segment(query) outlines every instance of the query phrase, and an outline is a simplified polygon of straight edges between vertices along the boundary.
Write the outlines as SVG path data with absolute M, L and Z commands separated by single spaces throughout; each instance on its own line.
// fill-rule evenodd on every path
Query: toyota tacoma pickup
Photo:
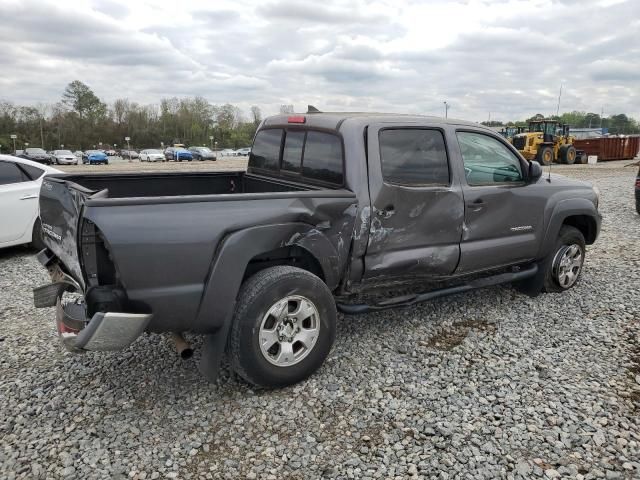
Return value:
M 188 333 L 205 335 L 199 367 L 210 380 L 216 377 L 221 356 L 226 352 L 233 370 L 251 384 L 264 387 L 282 387 L 303 380 L 320 367 L 330 351 L 336 332 L 337 310 L 349 314 L 413 305 L 417 302 L 491 285 L 511 283 L 527 294 L 564 291 L 576 285 L 583 266 L 586 245 L 594 243 L 601 227 L 597 193 L 589 184 L 544 173 L 536 161 L 527 162 L 508 142 L 492 131 L 474 123 L 410 115 L 346 113 L 322 113 L 312 108 L 305 114 L 271 116 L 262 122 L 255 136 L 246 172 L 63 174 L 47 176 L 41 187 L 40 214 L 46 248 L 39 253 L 40 262 L 49 270 L 53 282 L 33 290 L 37 307 L 56 307 L 57 327 L 64 344 L 75 351 L 124 349 L 144 332 Z

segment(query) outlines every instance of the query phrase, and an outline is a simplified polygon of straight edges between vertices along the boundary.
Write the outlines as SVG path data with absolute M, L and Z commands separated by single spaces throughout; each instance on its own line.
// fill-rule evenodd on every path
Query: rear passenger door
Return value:
M 369 126 L 367 136 L 369 179 L 371 206 L 371 223 L 368 246 L 365 257 L 365 278 L 372 279 L 383 276 L 397 276 L 438 277 L 452 274 L 456 268 L 460 255 L 459 250 L 464 214 L 463 196 L 450 166 L 445 131 L 437 126 L 396 125 L 390 126 L 381 124 Z

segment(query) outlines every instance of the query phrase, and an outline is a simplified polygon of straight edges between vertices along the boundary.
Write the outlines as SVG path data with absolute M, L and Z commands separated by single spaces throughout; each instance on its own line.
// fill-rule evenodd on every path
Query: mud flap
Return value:
M 225 350 L 230 326 L 231 322 L 229 321 L 221 328 L 216 333 L 207 335 L 203 343 L 202 353 L 198 367 L 198 369 L 208 382 L 214 383 L 218 378 L 221 361 Z

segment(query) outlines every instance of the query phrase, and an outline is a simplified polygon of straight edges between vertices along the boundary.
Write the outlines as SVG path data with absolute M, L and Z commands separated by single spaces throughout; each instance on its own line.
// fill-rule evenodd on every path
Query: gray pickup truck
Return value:
M 499 283 L 512 283 L 524 293 L 560 292 L 574 286 L 582 270 L 586 245 L 594 243 L 599 232 L 598 194 L 589 184 L 544 174 L 538 162 L 527 162 L 508 142 L 490 130 L 473 123 L 407 115 L 308 112 L 267 118 L 257 131 L 246 172 L 98 174 L 65 174 L 48 176 L 41 188 L 40 212 L 46 247 L 38 257 L 51 274 L 52 283 L 33 290 L 36 307 L 56 307 L 58 329 L 65 345 L 73 350 L 111 350 L 125 348 L 144 332 L 170 332 L 180 340 L 183 332 L 205 335 L 199 369 L 209 378 L 215 378 L 224 351 L 233 369 L 248 382 L 263 387 L 285 386 L 305 379 L 323 363 L 335 340 L 337 311 L 356 313 L 411 305 L 421 301 Z

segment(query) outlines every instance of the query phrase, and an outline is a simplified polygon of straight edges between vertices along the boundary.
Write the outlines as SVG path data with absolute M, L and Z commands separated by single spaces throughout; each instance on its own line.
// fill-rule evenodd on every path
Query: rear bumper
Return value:
M 125 348 L 135 341 L 147 328 L 154 315 L 150 314 L 122 312 L 97 312 L 89 319 L 87 315 L 86 306 L 83 297 L 74 302 L 62 302 L 62 295 L 67 291 L 82 293 L 80 285 L 71 277 L 62 271 L 57 263 L 53 261 L 55 257 L 46 249 L 38 254 L 39 261 L 49 270 L 53 283 L 33 289 L 35 308 L 56 307 L 56 322 L 58 333 L 62 342 L 69 350 L 76 351 L 88 350 L 103 351 L 119 350 Z M 107 300 L 108 296 L 102 294 L 100 299 Z M 104 306 L 110 305 L 107 301 Z
M 76 351 L 86 350 L 91 351 L 109 351 L 120 350 L 132 344 L 144 331 L 152 318 L 152 314 L 140 314 L 120 312 L 97 312 L 88 322 L 82 317 L 83 311 L 82 305 L 74 303 L 64 305 L 58 300 L 56 307 L 56 321 L 62 342 L 69 350 Z M 77 329 L 83 324 L 83 328 Z

